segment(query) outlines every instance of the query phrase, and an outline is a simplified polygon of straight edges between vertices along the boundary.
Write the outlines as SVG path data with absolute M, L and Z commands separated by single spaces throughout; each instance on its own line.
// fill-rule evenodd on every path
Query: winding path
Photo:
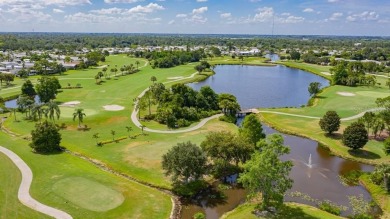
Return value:
M 62 211 L 43 204 L 31 197 L 29 191 L 31 184 L 33 176 L 31 169 L 28 166 L 18 155 L 11 151 L 1 146 L 0 147 L 0 151 L 11 159 L 11 160 L 18 168 L 21 171 L 22 179 L 18 192 L 18 198 L 21 202 L 21 203 L 30 208 L 34 210 L 38 211 L 42 213 L 58 219 L 72 219 L 72 216 Z
M 285 115 L 290 116 L 303 118 L 316 119 L 320 119 L 323 117 L 308 116 L 296 114 L 284 113 L 285 112 L 268 111 L 260 110 L 259 113 L 268 113 L 272 114 Z M 339 119 L 342 121 L 348 121 L 360 118 L 361 117 L 367 112 L 375 112 L 383 110 L 385 108 L 374 108 L 362 112 L 356 115 Z
M 172 134 L 190 132 L 198 129 L 205 125 L 207 122 L 211 120 L 219 117 L 223 115 L 224 114 L 219 114 L 206 118 L 202 120 L 196 125 L 192 127 L 186 129 L 174 130 L 159 130 L 151 129 L 146 127 L 142 130 L 149 132 L 167 134 Z M 131 119 L 134 124 L 140 129 L 142 125 L 139 121 L 137 116 L 138 112 L 138 111 L 135 106 L 134 108 L 131 115 Z M 199 72 L 196 72 L 190 75 L 190 76 L 173 80 L 162 83 L 165 84 L 175 82 L 191 78 L 192 78 Z M 141 98 L 149 89 L 150 88 L 146 88 L 137 98 Z

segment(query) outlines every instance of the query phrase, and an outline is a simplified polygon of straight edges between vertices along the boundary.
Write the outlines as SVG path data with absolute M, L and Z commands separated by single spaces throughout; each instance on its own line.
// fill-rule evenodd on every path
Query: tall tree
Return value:
M 163 155 L 162 160 L 162 167 L 165 171 L 165 175 L 170 175 L 173 182 L 189 183 L 190 179 L 195 180 L 201 179 L 206 172 L 207 168 L 206 167 L 207 158 L 204 152 L 197 145 L 190 142 L 183 143 L 179 143 L 171 148 L 167 153 Z
M 35 128 L 36 129 L 31 132 L 32 139 L 31 140 L 30 147 L 31 147 L 37 152 L 42 152 L 44 153 L 57 151 L 61 150 L 60 145 L 61 139 L 61 135 L 59 132 L 57 127 L 53 124 L 48 122 L 49 121 L 44 121 L 44 122 L 36 124 Z
M 338 114 L 334 111 L 327 111 L 325 115 L 320 119 L 319 124 L 322 130 L 328 133 L 328 134 L 332 134 L 334 132 L 339 130 L 340 124 L 340 118 Z
M 363 124 L 358 122 L 354 122 L 344 130 L 342 141 L 344 145 L 354 150 L 356 150 L 362 148 L 368 141 L 368 133 Z
M 321 83 L 319 82 L 311 82 L 309 85 L 308 89 L 310 96 L 316 96 L 317 94 L 318 93 L 319 93 L 321 85 Z
M 31 81 L 30 80 L 26 80 L 23 84 L 21 90 L 22 94 L 29 96 L 31 98 L 35 98 L 33 97 L 37 94 Z
M 38 79 L 38 83 L 36 86 L 36 91 L 39 97 L 41 102 L 46 103 L 50 101 L 51 99 L 55 99 L 56 95 L 61 87 L 61 86 L 57 78 L 53 77 L 40 77 L 42 78 Z
M 260 143 L 261 148 L 260 151 L 253 154 L 251 159 L 244 164 L 244 172 L 240 175 L 238 180 L 249 192 L 253 196 L 260 192 L 262 200 L 260 204 L 260 208 L 266 210 L 272 207 L 278 208 L 282 205 L 285 192 L 292 187 L 293 182 L 289 177 L 289 173 L 293 165 L 291 161 L 281 161 L 279 157 L 290 152 L 289 147 L 282 145 L 284 144 L 283 137 L 278 134 L 273 134 L 266 137 L 268 138 Z
M 262 126 L 255 114 L 250 114 L 243 119 L 242 125 L 239 131 L 240 136 L 241 136 L 248 139 L 253 145 L 257 145 L 256 144 L 260 139 L 265 138 L 265 134 L 263 132 Z

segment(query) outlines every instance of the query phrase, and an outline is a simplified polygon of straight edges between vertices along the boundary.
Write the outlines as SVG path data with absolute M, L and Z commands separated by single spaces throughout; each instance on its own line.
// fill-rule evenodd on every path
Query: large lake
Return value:
M 218 93 L 232 93 L 237 97 L 242 109 L 255 108 L 281 107 L 290 106 L 298 107 L 306 104 L 310 97 L 308 91 L 308 87 L 311 82 L 320 82 L 324 87 L 329 85 L 328 80 L 316 75 L 308 73 L 304 71 L 281 66 L 270 67 L 237 65 L 220 65 L 215 68 L 216 74 L 201 82 L 188 84 L 193 88 L 198 90 L 203 86 L 207 85 L 211 87 Z
M 226 92 L 235 95 L 242 108 L 276 107 L 293 106 L 297 107 L 306 104 L 309 99 L 308 86 L 311 82 L 319 82 L 324 86 L 328 86 L 329 82 L 325 79 L 307 72 L 282 66 L 268 67 L 251 66 L 229 65 L 215 67 L 216 74 L 202 82 L 189 84 L 192 87 L 198 90 L 203 86 L 207 85 L 211 87 L 218 93 Z M 322 200 L 326 199 L 343 206 L 349 206 L 348 196 L 362 194 L 366 200 L 370 200 L 371 198 L 368 192 L 361 186 L 349 186 L 343 185 L 340 181 L 339 176 L 353 170 L 372 171 L 373 167 L 371 166 L 333 156 L 325 149 L 320 146 L 316 141 L 295 136 L 282 134 L 285 140 L 285 144 L 290 146 L 291 150 L 290 154 L 283 156 L 282 159 L 287 160 L 291 160 L 294 164 L 290 176 L 294 181 L 293 188 L 288 192 L 293 192 L 297 191 L 306 194 L 315 199 Z M 222 204 L 216 204 L 207 200 L 198 200 L 198 202 L 183 208 L 182 218 L 190 218 L 196 212 L 201 211 L 205 213 L 207 218 L 215 219 L 220 217 L 224 213 L 234 208 L 241 203 L 245 201 L 245 194 L 243 190 L 237 189 L 225 191 L 227 198 Z M 294 201 L 314 205 L 314 203 L 308 202 L 300 198 L 285 197 L 286 201 Z M 265 125 L 263 127 L 266 134 L 279 133 Z

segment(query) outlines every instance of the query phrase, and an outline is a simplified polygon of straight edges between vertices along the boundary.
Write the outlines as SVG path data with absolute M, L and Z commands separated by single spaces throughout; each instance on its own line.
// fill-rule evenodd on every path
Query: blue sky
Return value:
M 390 0 L 317 0 L 313 1 L 303 0 L 155 0 L 151 1 L 145 0 L 26 0 L 0 0 L 0 31 L 16 31 L 29 32 L 33 30 L 37 32 L 92 32 L 151 33 L 198 33 L 217 34 L 221 33 L 230 34 L 271 34 L 274 23 L 274 34 L 311 35 L 347 35 L 390 36 Z

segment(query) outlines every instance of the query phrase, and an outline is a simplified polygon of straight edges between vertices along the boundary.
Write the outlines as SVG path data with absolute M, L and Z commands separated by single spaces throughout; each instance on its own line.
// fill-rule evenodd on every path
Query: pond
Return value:
M 308 87 L 311 82 L 320 82 L 323 87 L 329 85 L 328 80 L 316 75 L 308 73 L 304 71 L 290 68 L 278 65 L 274 67 L 230 65 L 222 65 L 215 68 L 216 74 L 201 82 L 188 84 L 197 91 L 203 86 L 210 86 L 218 93 L 230 93 L 236 96 L 240 104 L 242 109 L 254 108 L 285 107 L 298 107 L 302 105 L 306 105 L 310 97 Z
M 325 86 L 329 84 L 327 80 L 315 75 L 302 71 L 281 66 L 271 67 L 243 66 L 217 66 L 215 70 L 217 74 L 209 78 L 202 82 L 190 84 L 191 87 L 198 89 L 203 86 L 208 85 L 219 93 L 226 92 L 234 94 L 237 98 L 242 108 L 267 107 L 298 106 L 307 102 L 309 98 L 307 88 L 310 82 L 318 81 Z M 349 206 L 348 196 L 363 194 L 366 200 L 371 200 L 370 194 L 361 186 L 348 186 L 344 185 L 340 182 L 339 175 L 353 170 L 372 171 L 373 167 L 371 166 L 333 156 L 316 142 L 312 140 L 290 135 L 282 134 L 286 145 L 290 146 L 291 150 L 290 154 L 283 156 L 282 159 L 287 160 L 291 160 L 294 164 L 290 176 L 294 181 L 293 187 L 289 192 L 298 192 L 309 195 L 311 198 L 321 200 L 329 200 L 340 205 Z M 209 203 L 205 200 L 183 207 L 182 218 L 190 218 L 195 213 L 201 211 L 206 214 L 206 218 L 211 219 L 218 218 L 226 212 L 233 209 L 241 203 L 245 202 L 245 192 L 241 189 L 231 189 L 224 192 L 227 198 L 223 203 L 217 204 Z M 287 196 L 285 200 L 314 205 L 314 203 L 306 201 L 300 198 L 294 198 Z M 275 130 L 263 124 L 265 134 L 280 133 Z
M 13 99 L 11 100 L 5 101 L 5 103 L 4 103 L 6 108 L 13 109 L 18 108 L 17 101 L 17 99 Z M 35 102 L 37 103 L 41 102 L 39 101 L 39 97 L 37 94 L 35 97 Z

